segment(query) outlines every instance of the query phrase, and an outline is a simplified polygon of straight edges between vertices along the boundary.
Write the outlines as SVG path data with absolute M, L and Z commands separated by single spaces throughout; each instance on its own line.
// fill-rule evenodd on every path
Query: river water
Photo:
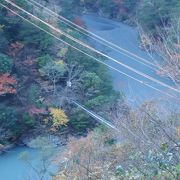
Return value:
M 155 55 L 151 55 L 151 56 L 140 48 L 140 43 L 138 37 L 138 33 L 137 29 L 121 23 L 106 18 L 100 17 L 96 17 L 98 16 L 92 14 L 90 15 L 84 15 L 83 19 L 85 22 L 88 29 L 95 34 L 121 47 L 141 57 L 154 64 L 161 60 Z M 169 97 L 149 87 L 145 86 L 145 85 L 134 80 L 114 70 L 109 70 L 112 77 L 113 81 L 114 88 L 119 91 L 123 91 L 127 98 L 129 102 L 133 105 L 139 104 L 141 102 L 148 100 L 160 98 L 163 99 L 169 99 Z M 160 81 L 169 85 L 174 86 L 173 82 L 167 77 L 161 77 L 157 74 L 157 70 L 152 66 L 148 66 L 144 64 L 137 62 L 137 58 L 133 59 L 124 55 L 123 54 L 103 45 L 92 39 L 90 39 L 92 45 L 95 46 L 98 50 L 107 54 L 115 59 L 120 62 L 146 74 Z M 146 83 L 148 83 L 152 86 L 172 95 L 178 97 L 178 94 L 174 91 L 157 84 L 147 79 L 110 60 L 106 62 L 112 66 L 135 78 L 140 80 Z
M 32 170 L 20 157 L 21 153 L 27 152 L 31 157 L 32 163 L 33 164 L 37 164 L 39 160 L 38 159 L 38 152 L 35 150 L 29 148 L 23 147 L 17 147 L 19 148 L 15 148 L 4 154 L 0 156 L 0 180 L 24 180 L 29 178 L 27 177 L 33 177 L 34 180 L 38 179 Z
M 136 29 L 118 22 L 113 21 L 105 18 L 99 17 L 95 15 L 85 15 L 82 17 L 86 24 L 88 29 L 94 33 L 138 55 L 152 62 L 153 61 L 146 52 L 142 51 L 139 46 L 138 33 Z M 19 159 L 19 154 L 27 150 L 32 158 L 32 162 L 35 164 L 39 164 L 39 155 L 37 151 L 32 149 L 22 147 L 20 148 L 16 148 L 5 154 L 0 157 L 0 180 L 20 180 L 27 179 L 28 175 L 33 173 L 32 169 L 25 163 Z M 112 75 L 113 83 L 115 89 L 124 92 L 129 102 L 133 104 L 137 104 L 143 101 L 161 97 L 162 98 L 167 99 L 168 97 L 129 78 L 115 71 L 110 70 L 110 74 Z M 92 40 L 91 42 L 97 49 L 106 53 L 110 56 L 125 64 L 130 66 L 157 79 L 170 85 L 173 85 L 173 82 L 168 78 L 163 78 L 158 76 L 155 71 L 150 68 L 131 59 L 109 48 L 103 46 Z M 150 83 L 150 81 L 140 76 L 113 62 L 109 61 L 108 60 L 108 64 L 128 74 L 145 82 Z M 176 93 L 151 82 L 151 84 L 157 88 L 170 93 L 174 95 L 178 95 Z M 32 175 L 31 178 L 32 180 L 36 180 L 36 176 Z M 51 179 L 50 177 L 46 177 L 45 180 Z
M 49 151 L 43 152 L 39 150 L 30 148 L 28 147 L 17 147 L 15 148 L 10 150 L 6 153 L 2 155 L 0 155 L 0 180 L 40 180 L 40 177 L 45 177 L 41 180 L 52 180 L 52 175 L 56 173 L 57 171 L 57 163 L 55 162 L 55 158 L 53 159 L 47 158 L 46 155 L 48 155 Z M 57 152 L 62 152 L 62 148 L 57 148 L 55 149 L 59 151 Z M 43 174 L 44 167 L 46 167 L 47 171 L 46 170 Z M 53 151 L 53 155 L 55 155 L 57 151 Z

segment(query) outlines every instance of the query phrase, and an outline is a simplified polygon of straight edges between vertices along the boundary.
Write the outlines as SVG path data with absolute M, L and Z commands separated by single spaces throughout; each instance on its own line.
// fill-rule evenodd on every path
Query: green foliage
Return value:
M 4 27 L 4 25 L 0 25 L 1 26 L 0 29 L 0 38 L 1 36 L 0 41 L 0 52 L 5 52 L 7 49 L 8 45 L 8 41 L 5 36 Z
M 16 126 L 18 123 L 17 112 L 15 108 L 9 107 L 4 106 L 0 105 L 0 127 L 3 128 L 4 128 L 13 132 L 14 134 L 16 131 Z
M 15 0 L 15 3 L 21 7 L 26 8 L 30 8 L 25 0 Z
M 76 132 L 83 133 L 88 129 L 92 129 L 90 128 L 94 127 L 95 123 L 94 120 L 81 110 L 78 108 L 73 111 L 76 111 L 72 113 L 74 114 L 70 116 L 70 120 L 68 124 L 71 128 L 73 130 Z
M 169 1 L 165 0 L 142 0 L 138 10 L 137 17 L 137 18 L 139 22 L 145 30 L 153 34 L 153 35 L 157 35 L 156 34 L 157 27 L 161 27 L 166 26 L 170 23 L 171 18 L 174 17 L 178 16 L 180 9 L 180 1 L 176 0 Z
M 117 142 L 117 140 L 113 138 L 107 138 L 104 143 L 108 145 L 115 145 Z
M 100 95 L 98 96 L 97 96 L 87 101 L 86 105 L 88 106 L 86 107 L 90 107 L 94 109 L 95 109 L 104 105 L 105 103 L 106 105 L 109 101 L 109 97 L 101 95 Z
M 2 28 L 3 30 L 4 25 L 0 25 L 0 31 L 2 31 Z
M 78 12 L 80 8 L 81 4 L 81 0 L 67 0 L 69 1 L 65 0 L 59 0 L 62 8 L 62 12 L 61 13 L 67 17 L 72 19 L 73 16 L 71 15 L 74 13 L 68 13 L 71 12 Z
M 113 97 L 119 98 L 113 90 L 111 78 L 108 74 L 107 71 L 106 67 L 94 61 L 86 56 L 85 56 L 80 53 L 69 48 L 68 52 L 67 52 L 65 60 L 67 64 L 75 63 L 75 62 L 79 64 L 79 65 L 84 71 L 79 75 L 80 81 L 80 85 L 82 92 L 81 91 L 82 100 L 82 104 L 98 113 L 99 115 L 103 111 L 104 107 L 109 105 L 114 98 Z M 95 122 L 91 120 L 93 119 L 89 117 L 88 116 L 77 109 L 73 109 L 73 110 L 70 114 L 71 118 L 69 124 L 71 128 L 76 130 L 77 131 L 83 131 L 89 128 L 90 129 L 94 126 Z M 104 59 L 101 60 L 104 61 Z
M 61 49 L 57 54 L 58 57 L 63 58 L 65 57 L 68 51 L 68 48 L 64 47 L 65 48 L 61 48 Z
M 42 76 L 49 77 L 47 78 L 53 82 L 53 83 L 59 80 L 61 76 L 62 77 L 66 71 L 66 67 L 64 63 L 61 61 L 53 61 L 51 62 L 51 61 L 49 62 L 39 70 Z
M 23 112 L 23 117 L 22 117 L 24 125 L 25 126 L 31 128 L 33 128 L 35 125 L 35 119 L 30 116 L 29 113 L 25 112 L 24 114 Z
M 19 29 L 18 33 L 18 37 L 16 37 L 16 39 L 18 38 L 19 40 L 20 41 L 21 41 L 26 44 L 38 46 L 40 49 L 41 50 L 45 50 L 51 45 L 52 41 L 52 40 L 51 36 L 50 36 L 44 32 L 39 29 L 35 28 L 35 27 L 28 23 L 22 23 Z M 47 30 L 48 30 L 47 27 L 41 24 L 39 26 L 44 29 Z
M 85 10 L 83 9 L 88 9 L 86 10 L 96 12 L 100 11 L 104 13 L 106 15 L 112 18 L 117 18 L 121 20 L 126 20 L 131 16 L 135 15 L 135 11 L 138 4 L 140 0 L 118 0 L 120 1 L 116 0 L 82 0 L 84 1 L 76 0 L 71 0 L 67 1 L 65 0 L 61 0 L 61 3 L 63 11 L 62 13 L 67 16 L 70 16 L 71 19 L 73 17 L 71 16 L 66 12 L 72 11 L 76 13 L 81 11 L 81 12 Z
M 12 68 L 13 64 L 13 60 L 7 56 L 8 55 L 2 54 L 0 52 L 0 74 L 5 73 L 11 73 Z
M 28 103 L 32 105 L 34 105 L 41 106 L 39 105 L 42 103 L 38 102 L 39 96 L 39 92 L 40 90 L 38 85 L 34 84 L 32 84 L 29 89 L 28 92 Z
M 105 66 L 82 54 L 70 48 L 68 48 L 68 52 L 66 54 L 65 58 L 65 62 L 68 64 L 78 64 L 78 67 L 82 68 L 83 72 L 79 75 L 79 85 L 81 90 L 81 94 L 80 95 L 82 100 L 81 103 L 83 104 L 90 109 L 91 109 L 99 114 L 102 114 L 104 107 L 107 107 L 114 99 L 118 99 L 120 96 L 116 94 L 113 90 L 111 78 L 109 75 Z M 71 128 L 76 130 L 77 131 L 83 131 L 89 128 L 91 129 L 94 125 L 95 124 L 91 117 L 86 117 L 88 116 L 77 109 L 73 109 L 69 116 L 71 116 L 69 124 Z M 103 61 L 105 61 L 105 59 L 99 57 L 97 57 Z M 92 54 L 92 51 L 87 53 Z M 74 36 L 80 36 L 78 35 L 74 34 Z
M 4 134 L 3 139 L 0 139 L 0 140 L 4 142 L 7 139 L 12 138 L 10 137 L 17 138 L 22 134 L 22 133 L 27 131 L 29 128 L 33 128 L 35 124 L 35 122 L 33 118 L 28 115 L 28 113 L 19 113 L 15 107 L 9 107 L 2 105 L 0 105 L 0 127 L 2 128 L 1 133 L 3 136 Z
M 4 25 L 3 30 L 3 32 L 2 32 L 5 38 L 4 42 L 5 41 L 6 41 L 10 43 L 13 42 L 18 41 L 22 42 L 27 45 L 36 46 L 41 50 L 45 50 L 46 49 L 50 46 L 52 42 L 52 38 L 47 34 L 39 29 L 38 29 L 30 24 L 21 20 L 19 17 L 15 16 L 13 16 L 13 18 L 8 15 L 8 11 L 6 9 L 2 8 L 1 10 L 0 17 L 0 24 Z M 27 6 L 25 1 L 23 0 L 19 0 L 15 3 L 19 3 L 21 7 L 29 8 L 27 9 L 31 8 Z M 40 27 L 46 30 L 48 30 L 46 26 L 42 24 L 39 24 Z
M 103 83 L 99 76 L 96 73 L 92 72 L 93 73 L 89 72 L 84 72 L 81 76 L 83 85 L 82 83 L 82 85 L 86 94 L 89 98 L 101 93 L 100 91 L 102 86 L 103 86 Z
M 49 54 L 45 54 L 43 55 L 38 58 L 38 64 L 40 68 L 41 68 L 47 64 L 48 63 L 52 62 L 53 60 L 53 59 Z
M 32 148 L 36 148 L 41 150 L 42 151 L 47 151 L 45 150 L 49 149 L 53 150 L 54 145 L 51 140 L 47 137 L 43 137 L 39 136 L 29 142 L 29 146 Z

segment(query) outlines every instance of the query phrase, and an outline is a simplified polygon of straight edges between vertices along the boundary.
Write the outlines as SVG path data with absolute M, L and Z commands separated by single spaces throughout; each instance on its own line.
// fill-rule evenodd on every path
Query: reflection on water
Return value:
M 43 170 L 44 165 L 42 159 L 42 154 L 37 150 L 26 147 L 17 147 L 4 154 L 0 156 L 0 180 L 39 180 L 39 173 L 36 173 L 36 171 L 41 172 L 39 171 Z M 49 168 L 48 166 L 48 171 L 45 175 L 43 179 L 44 180 L 52 180 L 51 173 L 55 172 L 56 170 L 55 166 L 53 166 L 53 162 Z M 26 154 L 24 158 L 28 158 L 29 164 L 21 158 L 22 154 Z
M 37 151 L 34 150 L 29 148 L 22 147 L 20 148 L 16 148 L 11 150 L 7 153 L 0 156 L 0 179 L 5 180 L 20 180 L 27 179 L 30 174 L 32 173 L 32 169 L 22 160 L 20 158 L 20 154 L 25 151 L 26 151 L 30 154 L 32 158 L 31 157 L 32 161 L 34 159 L 33 163 L 36 163 L 38 160 L 38 155 Z

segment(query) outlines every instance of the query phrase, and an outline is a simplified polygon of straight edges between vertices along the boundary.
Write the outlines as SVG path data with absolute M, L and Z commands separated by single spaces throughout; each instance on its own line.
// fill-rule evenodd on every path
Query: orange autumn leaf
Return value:
M 25 45 L 19 42 L 14 42 L 16 43 L 12 43 L 10 44 L 9 53 L 11 56 L 16 57 L 16 56 L 20 50 L 21 50 L 24 46 Z
M 9 74 L 1 74 L 0 77 L 0 95 L 9 94 L 15 94 L 16 92 L 16 90 L 14 86 L 17 82 L 15 78 L 10 76 Z
M 75 18 L 73 19 L 75 20 L 73 20 L 75 24 L 76 24 L 82 27 L 85 27 L 85 24 L 81 18 L 77 17 Z
M 29 112 L 28 110 L 30 116 L 33 117 L 34 115 L 47 114 L 47 112 L 45 108 L 38 108 L 34 106 L 33 106 L 29 108 Z

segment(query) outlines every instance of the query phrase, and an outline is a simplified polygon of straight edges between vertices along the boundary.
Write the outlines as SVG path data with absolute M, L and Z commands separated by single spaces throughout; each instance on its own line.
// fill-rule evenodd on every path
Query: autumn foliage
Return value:
M 30 117 L 34 117 L 35 115 L 39 115 L 38 116 L 42 114 L 43 116 L 43 114 L 47 114 L 47 111 L 43 108 L 38 108 L 34 106 L 30 107 L 32 108 L 29 108 L 28 112 L 29 112 Z
M 16 92 L 16 90 L 14 86 L 17 82 L 16 79 L 8 74 L 1 74 L 0 77 L 0 95 L 11 94 L 15 94 Z
M 82 19 L 78 17 L 74 18 L 74 23 L 82 27 L 85 27 L 85 25 Z
M 63 125 L 66 125 L 68 122 L 69 121 L 68 118 L 65 113 L 62 109 L 54 108 L 50 108 L 50 113 L 52 117 L 52 124 L 53 122 L 52 127 L 54 129 L 56 129 Z
M 18 53 L 24 46 L 23 44 L 19 42 L 14 42 L 16 43 L 11 43 L 9 50 L 9 54 L 13 57 L 17 57 L 16 56 Z

